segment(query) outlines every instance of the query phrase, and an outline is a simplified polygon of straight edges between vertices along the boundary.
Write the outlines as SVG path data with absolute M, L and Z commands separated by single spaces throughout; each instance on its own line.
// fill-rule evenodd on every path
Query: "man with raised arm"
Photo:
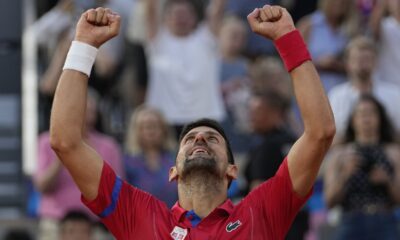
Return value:
M 269 39 L 273 40 L 292 78 L 295 92 L 304 122 L 304 133 L 295 143 L 274 177 L 260 185 L 237 205 L 233 205 L 227 197 L 227 189 L 232 179 L 236 179 L 237 171 L 228 142 L 221 127 L 215 121 L 204 119 L 188 124 L 182 132 L 175 166 L 170 169 L 170 181 L 177 180 L 178 186 L 179 200 L 172 209 L 168 209 L 165 204 L 148 194 L 122 181 L 94 150 L 83 141 L 82 132 L 88 76 L 98 47 L 118 33 L 120 17 L 109 10 L 101 8 L 89 10 L 83 14 L 78 23 L 75 39 L 71 46 L 55 96 L 51 121 L 51 144 L 61 160 L 70 172 L 82 193 L 82 200 L 99 217 L 117 239 L 125 240 L 130 239 L 202 239 L 283 239 L 295 215 L 309 197 L 322 160 L 331 143 L 335 133 L 335 126 L 330 107 L 315 69 L 311 61 L 306 47 L 289 14 L 283 7 L 267 5 L 249 14 L 248 20 L 253 31 Z

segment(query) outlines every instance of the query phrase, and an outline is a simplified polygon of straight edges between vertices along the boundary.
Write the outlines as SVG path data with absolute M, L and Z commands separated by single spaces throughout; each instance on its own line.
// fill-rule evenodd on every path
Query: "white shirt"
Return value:
M 350 82 L 346 82 L 335 87 L 329 92 L 329 98 L 335 119 L 336 127 L 338 136 L 343 136 L 346 128 L 354 106 L 358 99 L 360 95 L 360 93 Z M 380 81 L 374 81 L 372 89 L 372 94 L 384 107 L 388 116 L 392 123 L 394 128 L 398 131 L 400 130 L 400 109 L 398 105 L 400 102 L 400 88 L 394 84 Z
M 400 86 L 400 44 L 400 24 L 394 17 L 388 17 L 383 19 L 381 24 L 380 41 L 380 45 L 376 71 L 375 76 L 383 81 L 391 82 L 399 86 Z
M 219 74 L 218 52 L 216 40 L 214 36 L 206 25 L 200 25 L 193 33 L 186 37 L 177 37 L 173 35 L 165 29 L 161 29 L 156 37 L 147 48 L 149 60 L 149 67 L 150 79 L 146 103 L 161 110 L 165 117 L 171 124 L 180 125 L 202 118 L 210 118 L 219 121 L 223 120 L 225 112 L 220 89 Z

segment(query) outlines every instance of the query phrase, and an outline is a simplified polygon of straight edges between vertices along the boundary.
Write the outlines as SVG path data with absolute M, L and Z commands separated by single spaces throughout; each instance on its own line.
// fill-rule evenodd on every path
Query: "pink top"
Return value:
M 60 173 L 53 191 L 42 194 L 39 209 L 39 216 L 43 218 L 61 219 L 69 210 L 83 209 L 82 210 L 88 213 L 90 212 L 82 203 L 80 199 L 81 194 L 68 171 L 64 167 Z M 104 160 L 110 164 L 117 174 L 124 178 L 124 174 L 122 166 L 121 155 L 120 148 L 114 139 L 103 134 L 94 131 L 89 134 L 89 139 L 88 143 L 95 149 Z M 56 155 L 50 146 L 49 137 L 49 133 L 47 132 L 39 135 L 38 165 L 34 177 L 37 178 L 43 174 L 51 164 L 51 163 L 57 159 Z

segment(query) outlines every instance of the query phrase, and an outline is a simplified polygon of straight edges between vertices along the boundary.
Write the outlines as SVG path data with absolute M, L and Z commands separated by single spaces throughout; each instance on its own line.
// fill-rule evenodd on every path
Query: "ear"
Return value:
M 177 171 L 176 166 L 174 166 L 170 168 L 169 173 L 169 182 L 171 182 L 175 180 L 177 180 L 178 176 L 178 172 Z
M 227 178 L 233 179 L 237 179 L 238 171 L 238 167 L 236 165 L 230 164 L 229 163 L 226 174 L 229 177 Z

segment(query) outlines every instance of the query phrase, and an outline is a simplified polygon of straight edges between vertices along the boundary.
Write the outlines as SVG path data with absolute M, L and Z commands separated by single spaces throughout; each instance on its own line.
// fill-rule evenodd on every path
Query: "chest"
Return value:
M 268 232 L 264 225 L 259 223 L 265 223 L 260 218 L 259 214 L 253 209 L 249 207 L 239 214 L 231 214 L 231 216 L 210 218 L 203 219 L 195 228 L 191 227 L 185 222 L 181 223 L 171 222 L 172 223 L 169 227 L 162 229 L 157 229 L 160 239 L 187 240 L 218 240 L 222 239 L 227 240 L 242 240 L 244 239 L 251 240 L 274 239 L 268 237 Z

